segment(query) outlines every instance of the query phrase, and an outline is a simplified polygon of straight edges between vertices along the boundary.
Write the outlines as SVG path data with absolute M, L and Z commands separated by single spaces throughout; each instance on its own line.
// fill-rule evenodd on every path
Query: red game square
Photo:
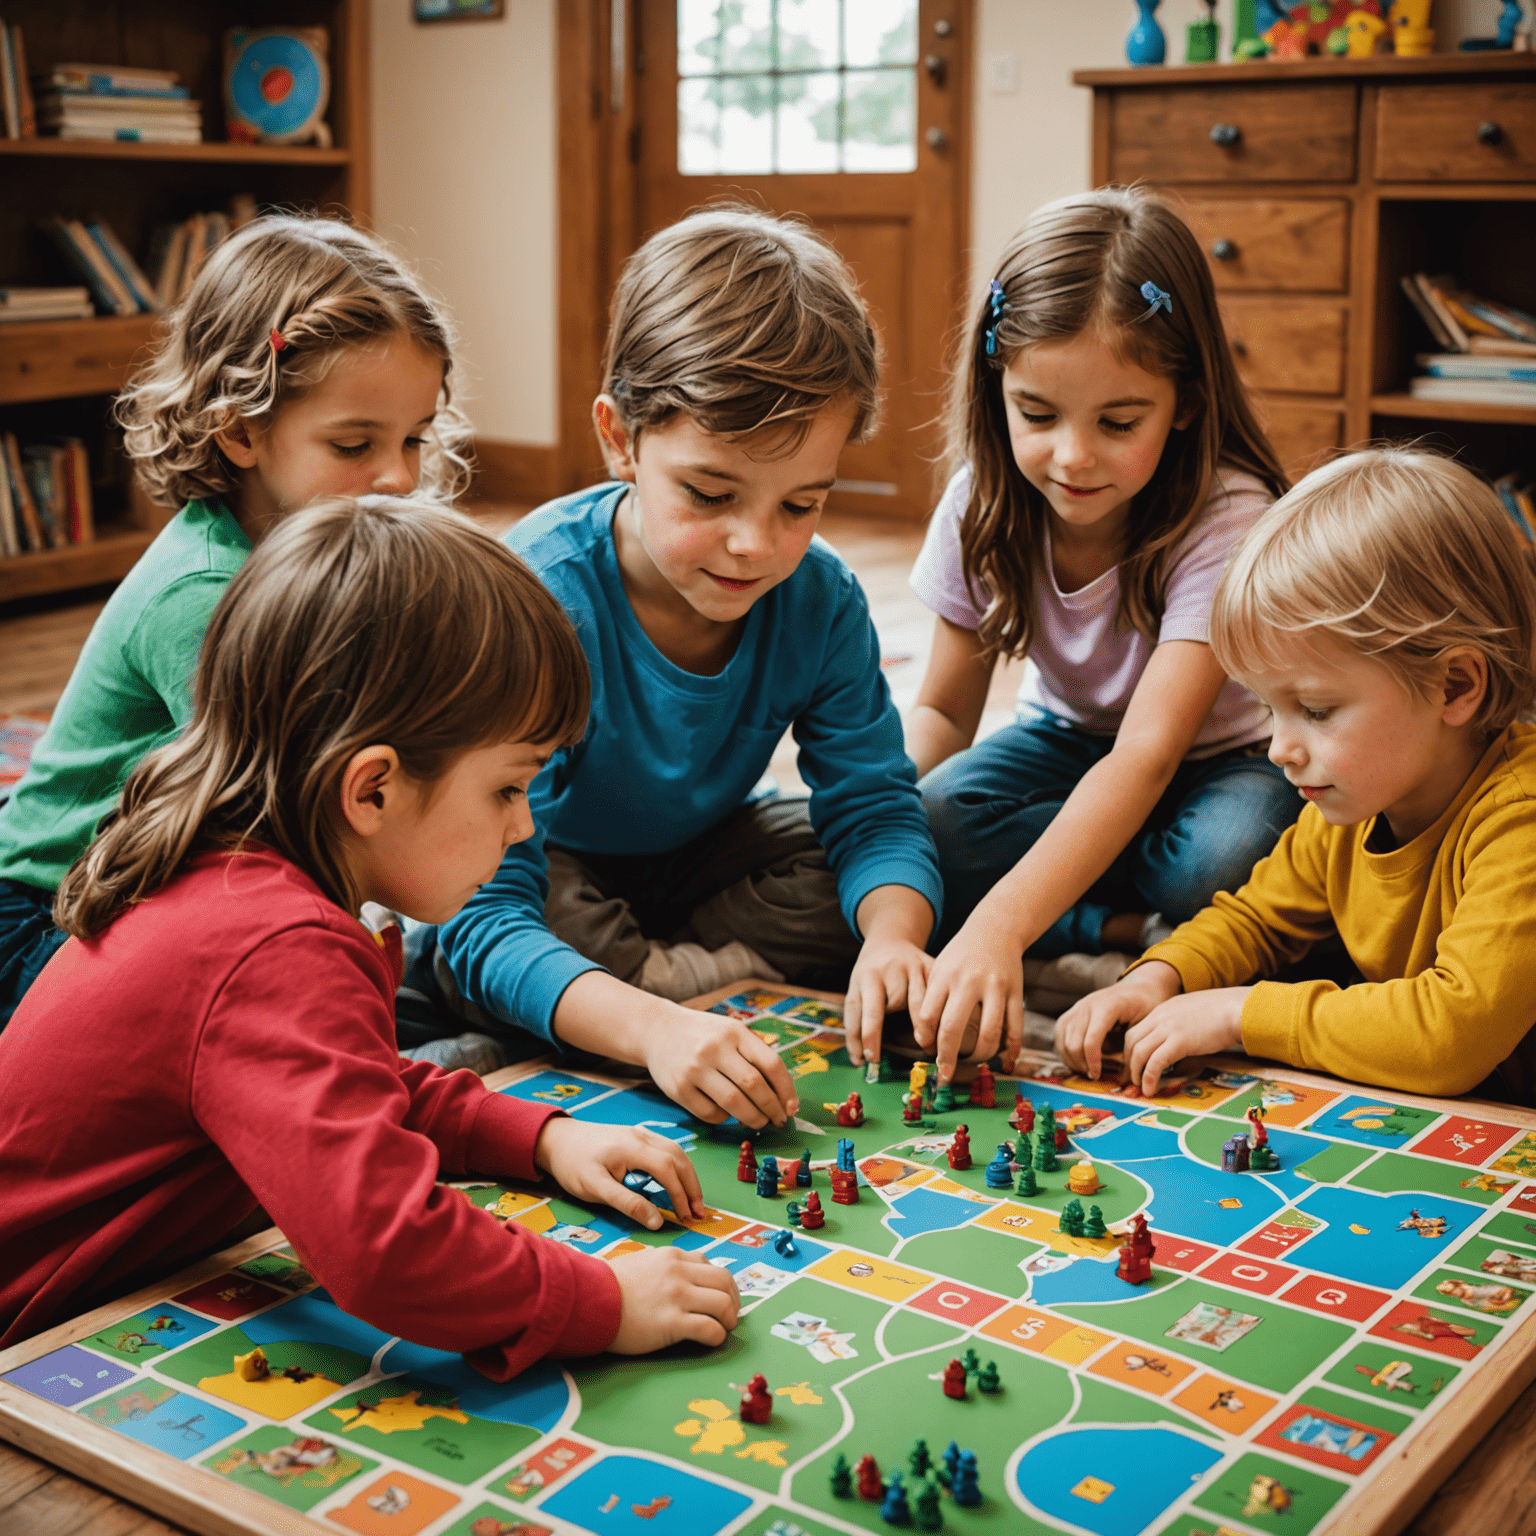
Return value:
M 1364 1322 L 1391 1299 L 1389 1294 L 1360 1285 L 1314 1274 L 1304 1274 L 1282 1297 L 1285 1301 L 1333 1316 L 1345 1318 L 1355 1322 Z
M 230 1321 L 241 1319 L 275 1302 L 287 1299 L 285 1294 L 260 1282 L 248 1279 L 236 1273 L 228 1273 L 174 1296 L 173 1300 L 211 1316 Z
M 1361 1421 L 1342 1417 L 1318 1408 L 1294 1404 L 1255 1438 L 1255 1443 L 1350 1475 L 1361 1473 L 1396 1439 L 1391 1432 Z M 1335 1426 L 1334 1438 L 1339 1440 L 1338 1430 L 1355 1443 L 1356 1454 L 1347 1455 L 1327 1449 L 1316 1432 L 1329 1433 L 1328 1426 Z M 1369 1410 L 1362 1404 L 1361 1412 Z
M 1004 1307 L 1011 1304 L 1008 1298 L 947 1280 L 940 1280 L 910 1300 L 908 1305 L 931 1315 L 948 1320 L 969 1328 L 978 1326 Z
M 1282 1224 L 1272 1220 L 1235 1246 L 1243 1252 L 1265 1258 L 1274 1258 L 1282 1255 L 1311 1235 L 1318 1228 Z
M 1158 1230 L 1154 1234 L 1156 1249 L 1154 1262 L 1157 1266 L 1170 1268 L 1186 1273 L 1192 1273 L 1209 1260 L 1220 1250 L 1192 1240 Z
M 1251 1292 L 1271 1296 L 1298 1274 L 1297 1270 L 1285 1265 L 1248 1259 L 1236 1254 L 1223 1254 L 1200 1272 L 1200 1279 L 1229 1284 Z
M 1453 1320 L 1433 1310 L 1425 1302 L 1410 1299 L 1399 1303 L 1368 1332 L 1398 1344 L 1408 1342 L 1413 1348 L 1465 1360 L 1475 1359 L 1482 1347 L 1473 1336 L 1477 1330 L 1470 1318 Z M 1400 1327 L 1407 1328 L 1406 1332 L 1395 1331 Z
M 1510 1202 L 1509 1210 L 1525 1213 L 1536 1214 L 1536 1185 L 1526 1185 Z
M 1436 1159 L 1474 1166 L 1483 1165 L 1521 1133 L 1518 1128 L 1493 1121 L 1485 1121 L 1459 1116 L 1450 1116 L 1429 1130 L 1406 1150 Z

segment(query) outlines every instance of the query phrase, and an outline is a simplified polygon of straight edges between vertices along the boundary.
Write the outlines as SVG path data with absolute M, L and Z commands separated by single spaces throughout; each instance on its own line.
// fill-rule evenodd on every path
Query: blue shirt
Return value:
M 785 730 L 793 726 L 801 775 L 811 789 L 810 817 L 837 879 L 841 907 L 852 928 L 861 899 L 881 885 L 915 888 L 939 913 L 942 881 L 899 720 L 879 665 L 880 649 L 863 592 L 851 572 L 828 545 L 815 539 L 795 572 L 753 605 L 734 656 L 718 675 L 700 677 L 663 657 L 641 628 L 623 586 L 611 525 L 627 485 L 588 488 L 543 507 L 518 524 L 507 539 L 560 601 L 575 625 L 592 674 L 592 711 L 583 741 L 558 753 L 529 788 L 535 835 L 509 850 L 494 880 L 439 932 L 439 941 L 462 995 L 496 1017 L 554 1040 L 553 1015 L 562 993 L 579 974 L 600 968 L 549 933 L 542 916 L 548 889 L 544 840 L 580 853 L 641 854 L 673 850 L 702 833 L 750 798 Z

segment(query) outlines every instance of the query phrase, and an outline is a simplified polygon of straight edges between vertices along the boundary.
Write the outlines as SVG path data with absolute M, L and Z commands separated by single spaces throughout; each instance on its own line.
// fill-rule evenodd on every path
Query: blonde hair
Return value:
M 262 540 L 222 597 L 209 625 L 195 680 L 195 716 L 182 737 L 148 755 L 128 778 L 118 807 L 60 885 L 53 910 L 58 926 L 83 939 L 102 931 L 124 907 L 150 897 L 199 852 L 259 843 L 293 861 L 332 900 L 355 914 L 360 900 L 342 857 L 337 791 L 344 766 L 357 751 L 376 742 L 393 746 L 409 779 L 432 786 L 466 750 L 508 739 L 567 744 L 583 731 L 591 694 L 587 666 L 571 621 L 537 577 L 505 545 L 456 512 L 420 500 L 329 498 L 282 521 Z
M 1297 639 L 1328 638 L 1387 666 L 1408 688 L 1427 694 L 1437 679 L 1439 660 L 1453 647 L 1472 646 L 1487 659 L 1488 690 L 1473 724 L 1492 735 L 1509 723 L 1536 695 L 1536 587 L 1530 554 L 1518 538 L 1496 492 L 1462 465 L 1417 447 L 1373 447 L 1337 459 L 1314 471 L 1260 517 L 1236 551 L 1215 593 L 1210 629 L 1212 652 L 1225 671 L 1240 678 L 1253 667 L 1293 665 Z
M 841 255 L 808 225 L 736 204 L 718 204 L 697 211 L 649 238 L 624 266 L 613 297 L 601 383 L 633 440 L 681 411 L 706 431 L 734 439 L 779 428 L 786 453 L 798 449 L 818 412 L 833 401 L 848 401 L 856 411 L 851 440 L 860 441 L 874 428 L 878 403 L 879 348 L 855 279 Z
M 1117 625 L 1156 638 L 1172 559 L 1205 507 L 1218 466 L 1250 473 L 1278 497 L 1289 485 L 1232 363 L 1206 259 L 1186 225 L 1170 207 L 1143 188 L 1112 187 L 1060 199 L 1037 210 L 1005 249 L 993 276 L 1005 307 L 995 322 L 990 289 L 963 333 L 951 392 L 948 458 L 952 470 L 970 467 L 970 494 L 960 524 L 963 575 L 969 587 L 991 593 L 992 602 L 978 631 L 987 657 L 1024 655 L 1035 632 L 1034 585 L 1048 529 L 1048 504 L 1014 460 L 1003 396 L 1002 372 L 1022 348 L 1099 331 L 1119 353 L 1147 371 L 1175 382 L 1179 406 L 1196 412 L 1188 427 L 1171 432 L 1153 476 L 1134 501 L 1121 570 Z M 1168 293 L 1173 309 L 1153 308 L 1141 291 L 1147 282 Z
M 469 485 L 471 426 L 450 395 L 453 338 L 448 320 L 407 269 L 376 239 L 344 222 L 277 214 L 254 220 L 214 249 L 186 296 L 165 315 L 155 352 L 118 397 L 116 413 L 141 486 L 153 502 L 168 506 L 225 496 L 237 487 L 237 473 L 221 454 L 214 436 L 234 418 L 260 421 L 318 384 L 345 347 L 398 335 L 407 337 L 442 362 L 442 386 L 434 420 L 422 448 L 419 494 L 451 502 Z

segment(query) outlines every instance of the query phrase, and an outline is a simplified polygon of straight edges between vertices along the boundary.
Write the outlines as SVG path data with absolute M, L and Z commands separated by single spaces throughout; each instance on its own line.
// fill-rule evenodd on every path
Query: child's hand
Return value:
M 738 1021 L 673 1006 L 665 1030 L 655 1030 L 646 1036 L 644 1063 L 663 1093 L 707 1123 L 718 1123 L 731 1116 L 756 1129 L 771 1121 L 776 1126 L 788 1125 L 800 1105 L 786 1067 L 778 1054 Z
M 1183 985 L 1176 969 L 1162 961 L 1148 961 L 1111 986 L 1088 994 L 1059 1017 L 1055 1032 L 1055 1051 L 1073 1072 L 1097 1080 L 1101 1074 L 1103 1045 L 1108 1034 L 1119 1025 L 1138 1023 L 1162 1003 L 1179 995 Z
M 883 1020 L 888 1011 L 904 1007 L 913 1012 L 922 1004 L 927 974 L 932 961 L 918 945 L 900 938 L 871 938 L 863 945 L 851 975 L 845 1001 L 844 1024 L 848 1054 L 854 1066 L 881 1059 Z
M 622 1312 L 619 1331 L 608 1350 L 621 1354 L 645 1354 L 685 1340 L 711 1346 L 721 1345 L 738 1321 L 740 1301 L 736 1283 L 730 1272 L 712 1264 L 700 1254 L 671 1248 L 647 1249 L 643 1252 L 624 1254 L 610 1261 L 620 1287 Z
M 1188 1057 L 1242 1049 L 1241 1012 L 1250 986 L 1199 991 L 1174 997 L 1154 1008 L 1142 1021 L 1126 1032 L 1125 1042 L 1127 1078 L 1138 1083 L 1145 1098 L 1155 1094 L 1162 1075 L 1177 1062 Z
M 951 1082 L 967 1029 L 979 1007 L 980 1016 L 977 1040 L 970 1055 L 973 1060 L 986 1060 L 1001 1051 L 1005 1064 L 1011 1064 L 1021 1047 L 1023 1035 L 1023 995 L 1022 946 L 1010 925 L 993 918 L 982 902 L 932 963 L 922 1004 L 913 1011 L 914 1030 L 919 1046 L 936 1052 L 939 1083 Z
M 535 1163 L 551 1174 L 567 1193 L 584 1200 L 603 1203 L 655 1231 L 665 1222 L 661 1211 L 641 1194 L 624 1187 L 622 1180 L 632 1170 L 646 1170 L 665 1189 L 680 1220 L 703 1219 L 705 1208 L 696 1171 L 677 1143 L 646 1129 L 585 1123 L 559 1115 L 544 1123 L 535 1146 Z

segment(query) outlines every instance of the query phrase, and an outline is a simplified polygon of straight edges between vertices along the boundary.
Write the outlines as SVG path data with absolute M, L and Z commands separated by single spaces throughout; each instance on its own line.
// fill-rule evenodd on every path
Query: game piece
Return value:
M 854 1144 L 851 1139 L 840 1138 L 837 1145 L 837 1152 L 836 1165 L 838 1169 L 849 1172 L 854 1172 Z
M 1278 1171 L 1280 1166 L 1279 1161 L 1271 1145 L 1266 1141 L 1252 1148 L 1249 1163 L 1250 1171 L 1266 1173 Z
M 987 1165 L 984 1177 L 988 1187 L 1006 1189 L 1010 1187 L 1013 1181 L 1011 1157 L 1011 1151 L 1007 1143 L 1000 1143 L 997 1148 L 997 1153 L 993 1161 Z
M 777 1161 L 773 1155 L 766 1155 L 762 1161 L 757 1175 L 756 1194 L 760 1197 L 778 1196 L 780 1182 Z
M 749 1140 L 742 1140 L 736 1174 L 738 1181 L 752 1183 L 756 1181 L 758 1174 L 758 1164 L 752 1144 Z
M 803 1207 L 799 1201 L 791 1201 L 786 1206 L 786 1219 L 790 1227 L 798 1227 L 802 1225 Z
M 964 1351 L 961 1361 L 968 1375 L 977 1373 L 980 1367 L 980 1359 L 973 1345 Z
M 955 1503 L 963 1507 L 975 1507 L 981 1504 L 982 1496 L 979 1490 L 977 1460 L 974 1451 L 964 1450 L 960 1455 L 953 1481 L 953 1495 Z
M 772 1245 L 775 1252 L 784 1257 L 796 1257 L 800 1254 L 789 1229 L 781 1229 L 774 1237 Z
M 883 1483 L 874 1456 L 866 1452 L 860 1459 L 856 1466 L 857 1490 L 860 1498 L 870 1501 L 880 1501 L 885 1493 Z
M 865 1117 L 861 1099 L 857 1091 L 850 1093 L 848 1099 L 836 1107 L 836 1122 L 839 1126 L 858 1127 L 864 1124 Z
M 1384 1388 L 1389 1391 L 1400 1390 L 1411 1393 L 1418 1389 L 1406 1379 L 1411 1375 L 1412 1367 L 1407 1361 L 1391 1361 L 1379 1370 L 1369 1365 L 1357 1364 L 1355 1368 L 1357 1372 L 1369 1378 L 1371 1386 Z
M 1096 1168 L 1091 1161 L 1081 1160 L 1071 1167 L 1068 1177 L 1068 1188 L 1074 1195 L 1091 1195 L 1098 1192 L 1101 1187 Z
M 1095 1239 L 1104 1237 L 1108 1234 L 1101 1209 L 1097 1204 L 1089 1205 L 1087 1218 L 1084 1223 L 1082 1236 Z
M 921 1093 L 914 1090 L 903 1097 L 902 1102 L 904 1124 L 918 1124 L 922 1118 Z
M 1021 1092 L 1016 1092 L 1015 1108 L 1008 1118 L 1008 1123 L 1020 1132 L 1029 1133 L 1033 1131 L 1035 1120 L 1035 1109 L 1032 1101 L 1026 1099 Z
M 968 1170 L 973 1166 L 968 1134 L 968 1126 L 963 1123 L 957 1126 L 947 1153 L 947 1158 L 950 1168 L 957 1170 Z
M 267 1380 L 271 1373 L 268 1359 L 261 1347 L 257 1346 L 250 1353 L 233 1356 L 233 1374 L 241 1380 L 251 1382 Z
M 931 1114 L 934 1110 L 935 1099 L 937 1088 L 937 1080 L 934 1076 L 926 1079 L 924 1084 L 922 1100 L 924 1111 Z
M 1021 1132 L 1016 1138 L 1013 1145 L 1011 1157 L 1015 1166 L 1022 1167 L 1032 1161 L 1033 1157 L 1032 1144 L 1027 1133 Z
M 835 1168 L 830 1171 L 832 1187 L 831 1199 L 835 1203 L 846 1205 L 858 1203 L 857 1175 L 854 1171 Z
M 914 1444 L 908 1458 L 909 1471 L 914 1478 L 926 1477 L 932 1465 L 932 1459 L 924 1438 L 919 1438 Z
M 812 1174 L 810 1152 L 808 1148 L 803 1150 L 795 1171 L 795 1183 L 798 1188 L 810 1188 L 812 1184 Z
M 940 1083 L 935 1091 L 933 1108 L 936 1113 L 946 1113 L 954 1110 L 954 1094 L 952 1084 L 946 1083 Z
M 1446 1235 L 1447 1219 L 1443 1216 L 1422 1217 L 1416 1208 L 1410 1210 L 1409 1216 L 1399 1223 L 1397 1230 L 1417 1230 L 1420 1235 L 1427 1238 L 1438 1238 Z
M 1039 1194 L 1039 1185 L 1033 1168 L 1030 1164 L 1026 1163 L 1020 1165 L 1014 1192 L 1027 1197 L 1033 1197 Z
M 912 1518 L 905 1491 L 901 1471 L 893 1469 L 887 1481 L 885 1495 L 880 1512 L 881 1519 L 890 1524 L 901 1526 L 910 1525 Z
M 824 1212 L 817 1192 L 812 1190 L 807 1196 L 800 1214 L 800 1225 L 807 1230 L 818 1230 L 824 1225 Z
M 938 1487 L 932 1479 L 925 1479 L 917 1497 L 914 1508 L 918 1529 L 928 1532 L 937 1532 L 942 1530 L 943 1518 L 940 1506 Z
M 886 1080 L 884 1071 L 886 1064 L 883 1058 L 879 1062 L 867 1061 L 865 1068 L 865 1080 L 867 1084 L 874 1084 Z
M 633 1192 L 640 1193 L 652 1182 L 652 1176 L 644 1170 L 630 1170 L 624 1177 L 622 1181 L 623 1187 Z
M 959 1463 L 961 1452 L 957 1442 L 951 1439 L 942 1456 L 943 1467 L 936 1472 L 940 1481 L 947 1487 L 951 1485 Z
M 742 1422 L 758 1424 L 767 1423 L 771 1415 L 772 1401 L 765 1378 L 761 1372 L 752 1376 L 742 1397 L 739 1411 Z
M 945 1396 L 956 1399 L 965 1399 L 967 1395 L 967 1374 L 964 1364 L 958 1359 L 951 1359 L 943 1372 L 943 1390 Z
M 833 1466 L 830 1479 L 830 1490 L 833 1496 L 840 1498 L 850 1497 L 852 1492 L 852 1474 L 844 1455 L 839 1452 Z
M 1267 1144 L 1268 1138 L 1264 1122 L 1266 1112 L 1261 1103 L 1251 1103 L 1246 1108 L 1245 1117 L 1250 1127 L 1250 1138 L 1252 1147 L 1256 1148 Z
M 995 1394 L 1001 1390 L 1000 1375 L 997 1365 L 995 1361 L 988 1361 L 978 1373 L 976 1385 L 979 1391 L 989 1394 Z
M 984 1108 L 994 1108 L 996 1104 L 996 1092 L 994 1075 L 986 1063 L 982 1063 L 971 1085 L 969 1102 Z
M 1047 1104 L 1042 1110 L 1038 1120 L 1035 1138 L 1036 1149 L 1035 1156 L 1035 1168 L 1041 1172 L 1056 1172 L 1059 1166 L 1056 1155 L 1055 1128 L 1050 1118 L 1050 1108 Z
M 1221 1171 L 1238 1173 L 1248 1171 L 1250 1166 L 1250 1148 L 1247 1136 L 1241 1133 L 1236 1133 L 1223 1144 L 1221 1156 Z
M 1081 1203 L 1075 1197 L 1066 1203 L 1060 1214 L 1059 1223 L 1059 1231 L 1065 1236 L 1080 1237 L 1084 1235 L 1085 1216 Z
M 1155 1246 L 1144 1215 L 1138 1213 L 1133 1219 L 1126 1243 L 1120 1248 L 1117 1272 L 1119 1277 L 1133 1284 L 1145 1283 L 1151 1279 L 1151 1260 L 1155 1253 Z

